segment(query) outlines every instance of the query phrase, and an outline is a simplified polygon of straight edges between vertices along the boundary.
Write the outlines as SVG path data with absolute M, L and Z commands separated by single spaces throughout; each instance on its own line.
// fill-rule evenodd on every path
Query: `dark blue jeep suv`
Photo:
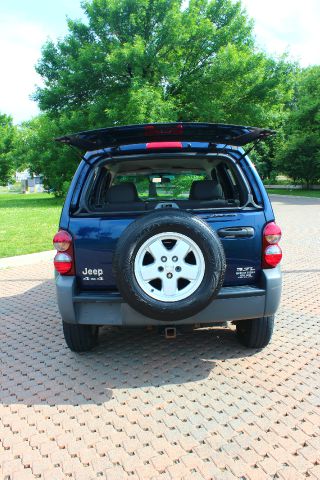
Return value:
M 281 230 L 274 222 L 274 215 L 268 196 L 255 168 L 247 156 L 252 147 L 245 151 L 242 146 L 262 141 L 274 132 L 268 129 L 231 125 L 200 123 L 170 123 L 122 126 L 83 132 L 62 137 L 57 140 L 85 151 L 70 187 L 61 215 L 59 231 L 54 237 L 57 298 L 66 342 L 71 350 L 79 352 L 89 350 L 97 344 L 99 326 L 163 326 L 174 332 L 177 325 L 212 325 L 228 321 L 234 322 L 240 342 L 248 347 L 261 348 L 270 342 L 281 292 L 281 275 L 279 265 L 282 255 L 279 245 Z

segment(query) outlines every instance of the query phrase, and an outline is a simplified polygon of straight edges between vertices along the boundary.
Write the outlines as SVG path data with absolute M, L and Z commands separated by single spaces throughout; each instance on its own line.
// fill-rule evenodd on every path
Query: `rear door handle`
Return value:
M 226 228 L 223 228 L 218 230 L 218 235 L 222 238 L 249 238 L 254 236 L 254 232 L 255 232 L 253 227 L 230 227 Z

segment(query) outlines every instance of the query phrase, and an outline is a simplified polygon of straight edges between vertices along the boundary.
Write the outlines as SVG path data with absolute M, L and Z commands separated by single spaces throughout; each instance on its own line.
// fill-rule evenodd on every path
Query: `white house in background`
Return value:
M 27 168 L 26 170 L 18 172 L 15 173 L 15 178 L 16 182 L 19 182 L 27 180 L 30 176 L 29 170 Z
M 37 175 L 31 174 L 30 173 L 28 169 L 25 170 L 20 172 L 16 172 L 15 176 L 16 182 L 21 183 L 22 189 L 24 192 L 29 193 L 39 193 L 44 191 L 42 176 L 41 175 Z

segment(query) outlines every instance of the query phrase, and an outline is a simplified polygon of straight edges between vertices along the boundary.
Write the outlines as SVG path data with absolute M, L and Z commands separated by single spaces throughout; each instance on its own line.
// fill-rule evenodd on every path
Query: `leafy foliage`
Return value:
M 21 146 L 32 171 L 44 173 L 46 183 L 58 193 L 63 192 L 64 186 L 71 178 L 77 162 L 75 155 L 54 144 L 52 138 L 68 132 L 119 124 L 170 121 L 197 121 L 224 122 L 279 127 L 292 97 L 295 68 L 283 58 L 274 59 L 256 50 L 252 30 L 253 26 L 239 0 L 190 0 L 187 8 L 182 8 L 183 0 L 92 0 L 83 2 L 87 22 L 68 20 L 69 35 L 57 42 L 49 41 L 43 46 L 41 58 L 36 68 L 45 83 L 35 91 L 34 97 L 43 112 L 40 117 L 23 126 Z
M 203 180 L 206 178 L 205 175 L 195 174 L 189 174 L 187 175 L 178 175 L 174 177 L 173 183 L 175 195 L 177 197 L 182 195 L 186 196 L 187 195 L 188 197 L 193 181 Z
M 294 104 L 285 126 L 285 130 L 286 140 L 282 147 L 279 151 L 277 159 L 278 168 L 296 181 L 300 181 L 305 182 L 308 186 L 320 180 L 320 139 L 319 135 L 320 123 L 320 66 L 316 66 L 305 69 L 301 72 L 299 80 Z
M 38 88 L 35 97 L 42 110 L 55 114 L 77 110 L 86 111 L 89 123 L 99 125 L 133 122 L 147 122 L 184 119 L 189 120 L 249 123 L 273 123 L 281 113 L 290 95 L 290 77 L 293 67 L 283 59 L 277 61 L 255 51 L 251 24 L 241 7 L 241 3 L 228 0 L 191 0 L 188 7 L 182 11 L 181 0 L 94 0 L 83 3 L 89 24 L 69 21 L 69 36 L 55 44 L 51 41 L 44 46 L 42 57 L 36 69 L 45 81 L 45 87 Z
M 20 128 L 16 136 L 14 147 L 14 152 L 16 157 L 21 159 L 20 168 L 24 168 L 28 167 L 32 173 L 43 175 L 43 180 L 45 188 L 52 189 L 57 196 L 64 195 L 67 191 L 71 179 L 80 160 L 80 156 L 67 146 L 62 146 L 53 140 L 66 131 L 76 131 L 83 130 L 86 124 L 82 115 L 79 113 L 70 116 L 62 115 L 57 118 L 53 118 L 45 114 L 40 115 L 32 120 L 23 124 Z
M 13 165 L 14 161 L 12 154 L 14 138 L 16 133 L 16 129 L 13 125 L 12 118 L 4 114 L 0 114 L 0 185 L 6 185 L 11 178 L 13 173 Z

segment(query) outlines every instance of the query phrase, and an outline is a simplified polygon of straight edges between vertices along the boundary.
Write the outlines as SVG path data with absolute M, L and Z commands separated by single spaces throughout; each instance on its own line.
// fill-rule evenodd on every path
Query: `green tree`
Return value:
M 54 115 L 79 110 L 87 114 L 88 124 L 100 125 L 130 122 L 176 120 L 180 119 L 245 123 L 278 122 L 292 92 L 292 65 L 283 58 L 276 60 L 256 51 L 252 34 L 252 22 L 248 18 L 239 1 L 223 0 L 190 0 L 188 8 L 182 9 L 182 0 L 93 0 L 82 4 L 88 19 L 88 23 L 69 21 L 69 35 L 56 43 L 50 41 L 44 46 L 37 70 L 44 80 L 46 86 L 38 88 L 35 95 L 41 109 Z
M 194 84 L 213 63 L 218 52 L 231 44 L 239 48 L 253 48 L 252 24 L 242 10 L 239 1 L 235 3 L 230 0 L 191 0 L 188 9 L 182 10 L 182 0 L 93 0 L 82 3 L 89 22 L 68 21 L 69 34 L 62 40 L 55 43 L 50 41 L 44 46 L 37 70 L 44 80 L 46 86 L 38 88 L 35 97 L 41 109 L 54 114 L 72 110 L 86 111 L 89 123 L 122 123 L 128 121 L 150 121 L 175 120 L 185 112 L 180 107 L 181 98 L 186 86 Z M 205 94 L 205 86 L 201 85 L 200 95 Z
M 64 113 L 57 118 L 52 118 L 48 115 L 42 114 L 28 122 L 24 122 L 19 129 L 16 138 L 13 149 L 15 157 L 20 159 L 20 168 L 28 168 L 33 174 L 42 174 L 45 187 L 54 191 L 57 196 L 65 195 L 71 179 L 80 160 L 80 156 L 73 150 L 66 146 L 62 146 L 53 140 L 65 131 L 76 131 L 83 130 L 86 126 L 86 122 L 79 111 L 75 114 L 66 116 Z
M 314 66 L 303 70 L 300 75 L 297 87 L 294 103 L 290 114 L 285 125 L 285 140 L 278 154 L 277 159 L 278 168 L 284 173 L 290 176 L 295 182 L 300 181 L 305 182 L 308 188 L 312 183 L 316 183 L 320 181 L 320 138 L 319 134 L 320 126 L 320 66 Z
M 170 121 L 205 121 L 255 124 L 275 127 L 279 124 L 292 94 L 292 80 L 295 70 L 284 58 L 276 60 L 256 51 L 252 31 L 252 23 L 243 9 L 240 1 L 226 0 L 190 0 L 188 8 L 182 9 L 182 0 L 92 0 L 83 2 L 87 22 L 68 20 L 69 34 L 57 42 L 49 41 L 44 45 L 41 58 L 36 68 L 45 84 L 36 90 L 34 97 L 45 115 L 31 125 L 32 133 L 42 152 L 40 164 L 35 152 L 30 160 L 32 168 L 48 171 L 47 180 L 53 188 L 60 190 L 65 177 L 71 177 L 75 162 L 70 162 L 68 154 L 57 150 L 43 131 L 61 134 L 78 130 L 119 124 Z M 52 167 L 43 164 L 57 156 L 61 157 L 61 176 L 60 161 L 54 160 Z M 36 132 L 37 125 L 41 126 L 40 133 Z
M 176 196 L 183 195 L 188 195 L 190 191 L 193 181 L 202 180 L 206 179 L 205 175 L 187 174 L 189 175 L 177 175 L 173 180 L 172 185 L 174 189 L 174 192 Z
M 14 172 L 14 156 L 12 155 L 13 149 L 14 140 L 16 132 L 16 128 L 13 126 L 12 119 L 10 116 L 4 114 L 0 114 L 0 185 L 6 185 L 11 178 Z

